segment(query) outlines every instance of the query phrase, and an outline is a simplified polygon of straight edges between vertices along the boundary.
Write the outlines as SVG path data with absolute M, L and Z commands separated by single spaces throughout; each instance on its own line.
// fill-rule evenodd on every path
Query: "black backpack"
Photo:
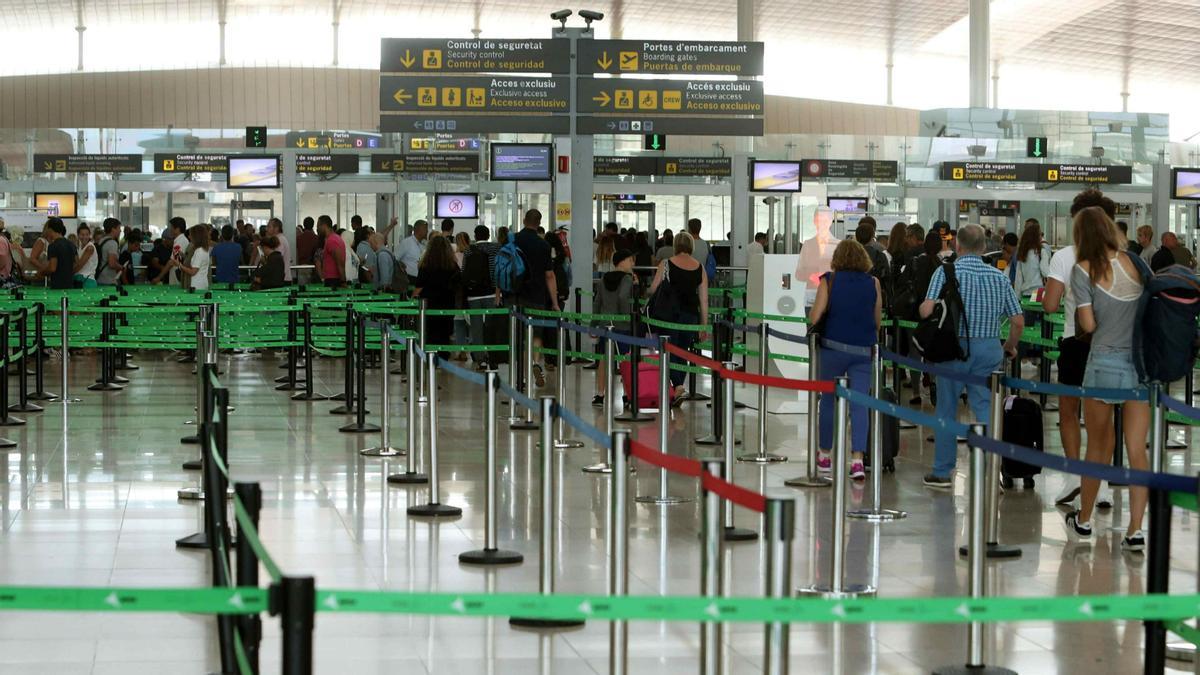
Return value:
M 942 267 L 945 277 L 943 288 L 931 314 L 920 321 L 912 334 L 912 346 L 927 362 L 938 363 L 954 360 L 966 360 L 970 352 L 964 353 L 959 343 L 960 323 L 966 328 L 967 322 L 964 305 L 955 273 L 953 263 L 944 263 Z
M 1200 342 L 1197 325 L 1200 314 L 1200 279 L 1195 272 L 1186 266 L 1174 265 L 1152 272 L 1139 257 L 1125 251 L 1142 277 L 1144 288 L 1139 303 L 1133 338 L 1134 365 L 1141 382 L 1169 383 L 1184 378 L 1192 369 Z
M 491 276 L 488 254 L 477 246 L 472 245 L 464 256 L 463 280 L 464 288 L 467 297 L 475 297 L 494 294 L 494 286 Z
M 867 249 L 872 261 L 871 276 L 878 280 L 881 287 L 883 307 L 890 308 L 894 297 L 894 279 L 892 273 L 892 267 L 887 257 L 883 252 L 872 249 Z
M 906 256 L 902 256 L 892 262 L 892 295 L 890 304 L 885 306 L 891 316 L 896 319 L 907 320 L 914 318 L 921 298 L 916 297 L 915 278 L 916 257 L 905 260 Z

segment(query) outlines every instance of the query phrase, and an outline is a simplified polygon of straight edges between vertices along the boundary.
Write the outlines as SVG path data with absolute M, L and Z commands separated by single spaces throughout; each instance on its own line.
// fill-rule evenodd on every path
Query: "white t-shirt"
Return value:
M 197 273 L 191 278 L 191 287 L 198 290 L 207 290 L 209 287 L 209 276 L 211 261 L 209 251 L 202 248 L 197 248 L 192 255 L 190 266 L 198 269 Z
M 284 262 L 284 280 L 288 282 L 292 281 L 292 276 L 291 265 L 293 264 L 291 260 L 290 245 L 288 239 L 281 233 L 276 236 L 279 242 L 279 246 L 277 250 L 280 252 Z
M 1063 337 L 1074 337 L 1076 329 L 1076 303 L 1071 285 L 1072 270 L 1076 263 L 1076 256 L 1074 246 L 1067 246 L 1054 253 L 1050 260 L 1048 272 L 1046 276 L 1063 284 L 1065 288 L 1061 303 L 1065 314 Z
M 189 241 L 186 235 L 181 233 L 173 240 L 172 247 L 172 254 L 173 258 L 182 262 L 184 253 L 189 245 Z M 181 272 L 177 270 L 172 270 L 171 275 L 171 285 L 178 286 L 183 285 L 179 277 Z
M 91 255 L 79 270 L 77 274 L 85 278 L 95 279 L 95 274 L 98 264 L 98 253 L 93 243 L 89 242 L 79 254 L 80 258 L 90 247 L 91 251 Z

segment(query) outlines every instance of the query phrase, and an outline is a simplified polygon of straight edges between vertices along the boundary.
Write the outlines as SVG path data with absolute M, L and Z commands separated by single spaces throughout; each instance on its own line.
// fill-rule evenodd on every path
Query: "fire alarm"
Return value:
M 570 156 L 558 156 L 558 173 L 563 174 L 569 174 L 570 164 Z

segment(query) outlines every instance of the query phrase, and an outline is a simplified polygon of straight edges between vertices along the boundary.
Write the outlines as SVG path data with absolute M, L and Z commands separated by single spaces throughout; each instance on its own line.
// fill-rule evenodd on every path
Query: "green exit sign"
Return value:
M 1029 137 L 1027 140 L 1027 157 L 1038 158 L 1042 158 L 1048 156 L 1048 145 L 1046 137 Z
M 662 134 L 646 134 L 644 137 L 644 150 L 665 151 L 667 146 L 666 136 Z
M 246 129 L 246 147 L 251 148 L 267 148 L 267 127 L 263 126 L 248 126 Z

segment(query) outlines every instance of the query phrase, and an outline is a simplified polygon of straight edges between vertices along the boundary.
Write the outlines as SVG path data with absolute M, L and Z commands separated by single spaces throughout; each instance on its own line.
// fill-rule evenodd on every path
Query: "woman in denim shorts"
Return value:
M 1114 223 L 1100 207 L 1088 207 L 1075 215 L 1074 226 L 1078 234 L 1077 263 L 1072 271 L 1071 289 L 1077 304 L 1077 333 L 1090 336 L 1091 348 L 1084 375 L 1083 387 L 1131 391 L 1139 386 L 1132 359 L 1132 340 L 1138 302 L 1144 287 L 1139 269 L 1124 250 L 1125 244 Z M 1108 465 L 1111 461 L 1115 445 L 1113 405 L 1122 401 L 1090 398 L 1084 401 L 1085 426 L 1088 431 L 1086 460 Z M 1147 401 L 1126 401 L 1123 405 L 1124 440 L 1130 466 L 1136 469 L 1148 469 L 1146 442 L 1149 423 L 1149 407 Z M 1099 480 L 1084 478 L 1082 482 L 1081 509 L 1067 514 L 1066 521 L 1069 536 L 1073 539 L 1091 540 L 1091 519 L 1099 486 Z M 1144 551 L 1145 539 L 1141 526 L 1148 496 L 1145 488 L 1131 487 L 1130 519 L 1122 545 L 1123 551 L 1136 552 Z

